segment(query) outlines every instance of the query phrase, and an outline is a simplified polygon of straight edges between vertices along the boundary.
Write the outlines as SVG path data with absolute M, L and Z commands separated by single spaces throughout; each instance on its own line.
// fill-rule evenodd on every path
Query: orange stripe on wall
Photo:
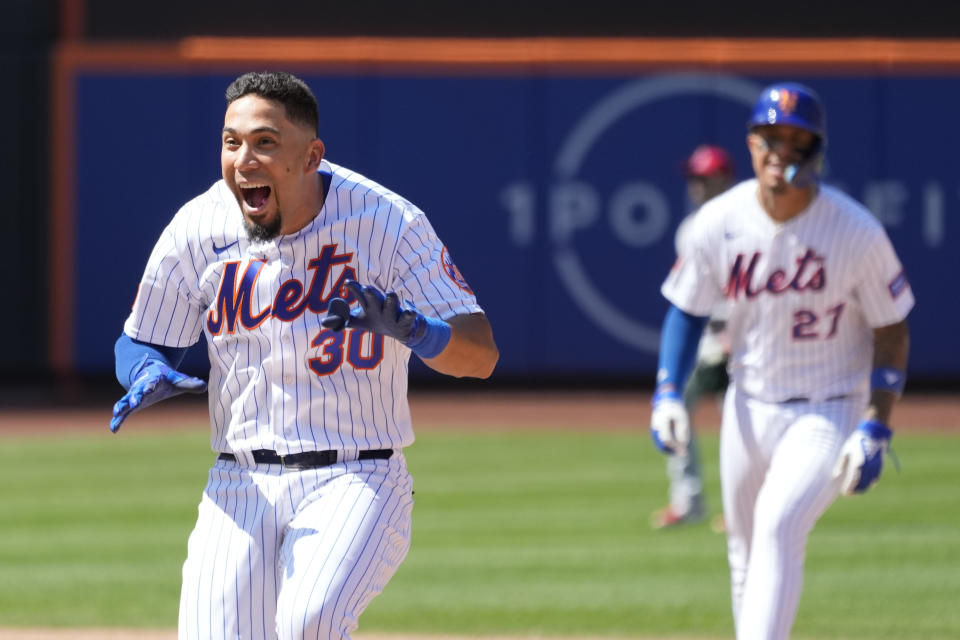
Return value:
M 689 67 L 735 70 L 756 69 L 767 71 L 805 67 L 823 73 L 855 71 L 909 71 L 960 69 L 960 39 L 918 40 L 870 39 L 594 38 L 527 38 L 505 39 L 479 38 L 239 38 L 193 37 L 165 44 L 69 42 L 59 49 L 68 66 L 98 68 L 229 68 L 252 63 L 278 63 L 290 65 L 371 65 L 386 71 L 396 67 L 476 67 L 513 68 L 518 72 L 534 67 L 662 67 L 666 68 Z
M 402 64 L 511 65 L 664 65 L 727 66 L 858 65 L 886 68 L 960 64 L 960 40 L 826 39 L 632 38 L 519 38 L 515 39 L 413 38 L 204 38 L 182 39 L 178 51 L 185 59 L 219 61 L 280 60 L 293 62 Z
M 71 373 L 74 364 L 75 224 L 74 206 L 75 192 L 75 144 L 74 73 L 67 61 L 54 52 L 51 79 L 51 128 L 49 158 L 50 165 L 49 268 L 48 278 L 49 286 L 48 358 L 52 371 L 58 374 Z
M 60 5 L 60 33 L 62 38 L 72 40 L 78 40 L 83 38 L 85 34 L 85 25 L 86 13 L 85 0 L 61 0 Z

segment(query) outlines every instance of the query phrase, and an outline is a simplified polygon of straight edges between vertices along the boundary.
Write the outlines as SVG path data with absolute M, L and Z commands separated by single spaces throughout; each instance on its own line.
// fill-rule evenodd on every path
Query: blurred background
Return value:
M 723 145 L 734 157 L 738 179 L 750 178 L 744 122 L 761 86 L 780 79 L 800 80 L 818 90 L 828 107 L 828 180 L 867 205 L 885 223 L 919 300 L 911 316 L 910 389 L 953 390 L 960 379 L 958 215 L 960 208 L 960 142 L 955 113 L 960 100 L 960 6 L 948 3 L 873 3 L 867 12 L 858 3 L 808 2 L 799 7 L 690 1 L 682 3 L 592 2 L 316 1 L 206 3 L 170 0 L 155 6 L 116 0 L 5 0 L 0 48 L 8 86 L 0 107 L 7 134 L 2 153 L 8 239 L 0 261 L 8 292 L 0 328 L 7 341 L 0 353 L 0 403 L 75 402 L 103 390 L 115 394 L 112 344 L 120 333 L 149 251 L 173 212 L 219 178 L 218 152 L 225 86 L 238 74 L 253 69 L 284 69 L 304 77 L 320 100 L 321 130 L 329 158 L 396 190 L 426 212 L 492 321 L 502 360 L 488 387 L 652 387 L 659 328 L 666 305 L 658 289 L 674 258 L 673 233 L 688 209 L 682 167 L 689 153 L 701 142 Z M 438 387 L 462 384 L 436 376 L 412 361 L 415 384 Z M 187 368 L 202 374 L 206 354 L 194 348 Z

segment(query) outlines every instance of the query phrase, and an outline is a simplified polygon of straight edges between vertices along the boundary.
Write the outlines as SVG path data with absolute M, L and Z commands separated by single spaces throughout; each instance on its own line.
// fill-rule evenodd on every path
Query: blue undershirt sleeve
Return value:
M 657 388 L 671 384 L 677 392 L 682 394 L 684 386 L 695 365 L 699 342 L 709 317 L 691 315 L 671 304 L 662 327 L 657 376 Z
M 187 347 L 181 348 L 162 346 L 136 340 L 123 333 L 115 344 L 115 372 L 118 380 L 124 389 L 128 390 L 145 361 L 150 360 L 162 362 L 175 369 L 180 366 L 188 349 Z

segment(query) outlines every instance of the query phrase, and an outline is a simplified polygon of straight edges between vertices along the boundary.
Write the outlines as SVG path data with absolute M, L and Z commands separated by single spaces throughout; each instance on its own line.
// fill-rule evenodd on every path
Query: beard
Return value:
M 279 235 L 282 222 L 282 218 L 278 211 L 278 215 L 273 220 L 266 225 L 262 225 L 251 221 L 244 217 L 244 225 L 248 238 L 255 242 L 261 242 L 273 239 Z

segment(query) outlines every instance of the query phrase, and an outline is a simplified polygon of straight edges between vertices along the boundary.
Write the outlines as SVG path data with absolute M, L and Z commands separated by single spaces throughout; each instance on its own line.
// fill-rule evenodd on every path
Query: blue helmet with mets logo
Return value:
M 808 131 L 818 136 L 822 140 L 826 140 L 826 116 L 823 102 L 814 90 L 802 84 L 790 82 L 783 82 L 768 86 L 763 90 L 754 106 L 751 116 L 747 124 L 750 129 L 760 126 L 782 124 L 791 125 Z
M 807 157 L 797 165 L 792 165 L 787 168 L 787 180 L 797 186 L 802 186 L 818 180 L 821 174 L 826 143 L 826 116 L 823 102 L 814 90 L 802 84 L 793 82 L 782 82 L 765 87 L 756 102 L 747 124 L 749 130 L 768 125 L 791 125 L 807 131 L 817 136 L 817 141 Z

